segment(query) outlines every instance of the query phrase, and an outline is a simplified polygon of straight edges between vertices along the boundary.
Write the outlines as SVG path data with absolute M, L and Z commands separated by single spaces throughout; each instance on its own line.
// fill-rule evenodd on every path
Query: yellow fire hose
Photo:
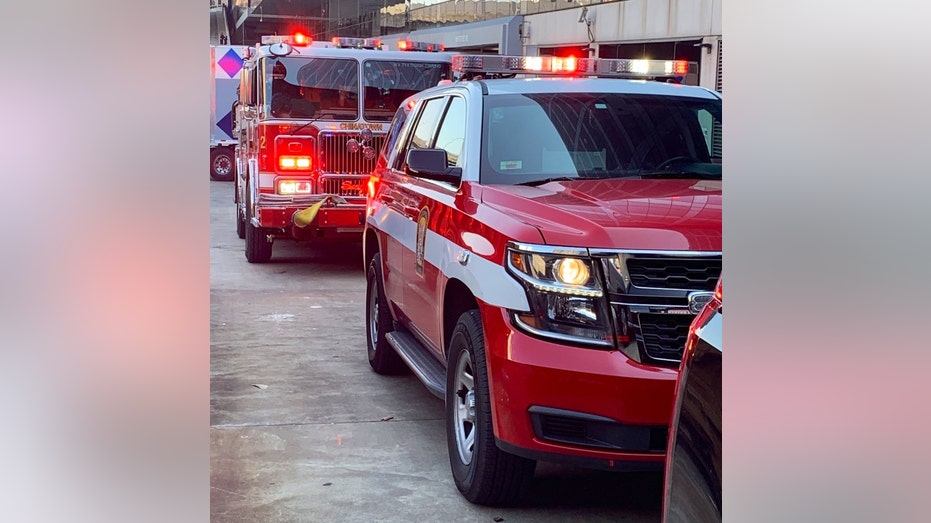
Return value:
M 323 199 L 309 207 L 300 211 L 295 212 L 292 216 L 292 221 L 294 225 L 300 228 L 303 228 L 313 222 L 317 215 L 321 207 L 325 205 L 331 199 L 337 203 L 347 203 L 344 199 L 338 196 L 330 195 L 326 195 Z

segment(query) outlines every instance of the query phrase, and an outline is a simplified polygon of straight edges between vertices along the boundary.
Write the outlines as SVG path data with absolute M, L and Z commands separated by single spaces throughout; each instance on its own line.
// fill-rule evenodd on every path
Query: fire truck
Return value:
M 300 35 L 263 37 L 261 43 L 247 49 L 241 79 L 237 115 L 239 144 L 236 154 L 237 173 L 235 194 L 237 235 L 245 240 L 245 256 L 249 263 L 269 262 L 275 240 L 287 239 L 319 243 L 360 240 L 364 222 L 366 184 L 391 121 L 402 100 L 451 77 L 451 54 L 436 46 L 404 40 L 396 50 L 388 49 L 378 39 L 336 38 L 328 42 L 313 42 Z
M 456 55 L 452 63 L 455 81 L 418 93 L 400 106 L 370 180 L 363 243 L 367 274 L 365 323 L 369 366 L 379 374 L 395 374 L 410 369 L 432 393 L 445 401 L 445 428 L 451 472 L 458 489 L 469 502 L 491 505 L 513 503 L 529 491 L 538 460 L 620 471 L 663 468 L 678 367 L 692 319 L 711 298 L 722 267 L 721 196 L 721 94 L 685 83 L 696 64 L 669 61 L 480 55 Z
M 221 45 L 211 45 L 211 96 L 210 123 L 211 127 L 210 142 L 210 175 L 212 179 L 222 181 L 232 181 L 234 177 L 234 152 L 237 141 L 233 130 L 234 118 L 233 106 L 237 99 L 236 90 L 239 85 L 245 46 Z

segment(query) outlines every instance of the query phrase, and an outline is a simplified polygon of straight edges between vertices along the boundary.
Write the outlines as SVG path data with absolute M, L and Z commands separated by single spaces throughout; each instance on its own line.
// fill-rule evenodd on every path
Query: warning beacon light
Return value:
M 418 41 L 414 41 L 407 39 L 397 40 L 398 51 L 413 51 L 436 52 L 445 51 L 445 44 L 440 44 Z
M 294 45 L 301 46 L 306 46 L 310 45 L 312 41 L 310 37 L 301 32 L 296 32 L 293 36 Z

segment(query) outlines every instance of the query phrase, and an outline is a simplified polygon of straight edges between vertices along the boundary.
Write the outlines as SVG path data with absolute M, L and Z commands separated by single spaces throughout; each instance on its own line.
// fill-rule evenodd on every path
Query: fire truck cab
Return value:
M 376 373 L 391 374 L 409 367 L 432 393 L 445 400 L 448 454 L 455 485 L 469 502 L 490 505 L 512 503 L 528 491 L 538 459 L 612 470 L 663 469 L 677 371 L 691 319 L 712 296 L 722 265 L 721 206 L 721 94 L 699 87 L 682 85 L 692 67 L 687 62 L 457 54 L 451 64 L 458 80 L 418 93 L 400 107 L 370 180 L 364 236 L 364 260 L 367 268 L 366 335 L 369 364 Z
M 237 235 L 245 240 L 245 256 L 251 264 L 270 261 L 274 241 L 286 238 L 302 241 L 359 241 L 364 224 L 365 186 L 388 127 L 401 101 L 450 77 L 451 54 L 429 48 L 429 52 L 417 52 L 421 47 L 405 42 L 413 51 L 387 50 L 375 39 L 338 39 L 323 44 L 310 42 L 298 35 L 263 37 L 261 44 L 246 49 L 236 115 L 239 144 L 236 150 L 237 173 L 235 194 Z

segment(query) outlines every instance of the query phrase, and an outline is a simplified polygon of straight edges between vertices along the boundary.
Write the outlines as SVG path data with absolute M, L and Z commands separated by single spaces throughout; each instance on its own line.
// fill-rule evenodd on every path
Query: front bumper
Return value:
M 292 218 L 294 214 L 318 203 L 329 195 L 321 194 L 295 197 L 266 194 L 261 194 L 255 208 L 256 225 L 260 227 L 284 229 L 300 229 L 294 226 Z M 365 201 L 348 201 L 342 198 L 331 198 L 319 210 L 314 221 L 304 228 L 308 231 L 324 229 L 342 233 L 361 233 L 364 223 Z
M 592 467 L 615 469 L 661 468 L 665 457 L 668 429 L 672 411 L 677 370 L 637 363 L 620 352 L 574 347 L 535 338 L 513 328 L 505 310 L 486 306 L 482 312 L 485 331 L 489 382 L 495 434 L 500 447 L 512 453 L 536 459 L 574 463 Z

